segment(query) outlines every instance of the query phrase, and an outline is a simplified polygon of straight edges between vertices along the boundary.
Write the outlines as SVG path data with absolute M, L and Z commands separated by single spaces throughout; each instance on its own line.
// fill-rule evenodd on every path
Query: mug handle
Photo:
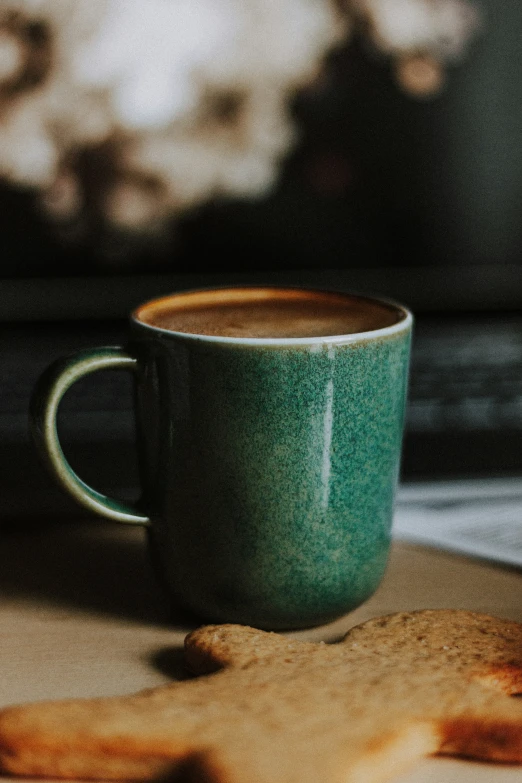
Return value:
M 132 505 L 110 498 L 88 486 L 74 471 L 68 462 L 62 450 L 58 436 L 56 420 L 59 403 L 69 387 L 82 377 L 96 371 L 104 369 L 122 369 L 133 372 L 137 369 L 137 360 L 120 347 L 105 347 L 81 351 L 70 357 L 62 358 L 50 365 L 40 378 L 34 389 L 30 406 L 30 430 L 36 446 L 45 464 L 57 482 L 80 504 L 89 510 L 115 521 L 136 525 L 148 525 L 151 520 Z

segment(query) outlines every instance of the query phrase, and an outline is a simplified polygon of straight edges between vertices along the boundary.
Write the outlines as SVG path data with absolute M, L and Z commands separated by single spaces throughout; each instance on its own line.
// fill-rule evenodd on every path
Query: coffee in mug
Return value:
M 212 294 L 162 299 L 137 309 L 137 318 L 141 321 L 155 327 L 178 332 L 227 337 L 260 339 L 321 337 L 350 334 L 384 328 L 398 322 L 400 315 L 395 307 L 385 303 L 360 297 L 320 293 L 301 290 L 293 291 L 262 289 L 252 289 L 247 293 L 242 289 L 224 292 L 221 298 Z

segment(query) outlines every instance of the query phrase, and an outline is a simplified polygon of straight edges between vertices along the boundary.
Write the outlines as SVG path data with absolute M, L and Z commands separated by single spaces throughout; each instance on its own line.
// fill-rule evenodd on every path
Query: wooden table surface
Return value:
M 181 647 L 185 635 L 196 623 L 180 613 L 178 617 L 170 617 L 149 568 L 143 530 L 107 523 L 72 519 L 68 522 L 3 529 L 0 533 L 0 705 L 40 699 L 121 694 L 161 684 L 183 675 Z M 363 607 L 327 626 L 287 634 L 296 638 L 332 641 L 341 637 L 350 627 L 370 617 L 399 610 L 430 608 L 463 608 L 494 614 L 522 622 L 522 572 L 415 546 L 397 543 L 393 548 L 387 574 L 377 593 Z M 434 758 L 421 763 L 406 775 L 396 779 L 397 783 L 522 783 L 522 767 L 473 763 L 468 761 Z

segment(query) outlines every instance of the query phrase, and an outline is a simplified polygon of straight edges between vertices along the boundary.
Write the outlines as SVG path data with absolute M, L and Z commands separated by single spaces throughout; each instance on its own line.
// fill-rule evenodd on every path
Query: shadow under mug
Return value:
M 375 591 L 383 576 L 389 551 L 395 491 L 399 472 L 413 316 L 402 306 L 343 294 L 296 289 L 232 288 L 180 293 L 144 304 L 131 315 L 128 346 L 90 349 L 56 362 L 43 373 L 33 393 L 30 416 L 33 439 L 57 482 L 84 507 L 112 520 L 147 528 L 152 560 L 169 600 L 212 622 L 235 622 L 271 629 L 299 628 L 326 623 L 360 605 Z M 135 405 L 142 498 L 135 506 L 105 496 L 84 483 L 69 466 L 59 443 L 56 420 L 59 402 L 73 382 L 94 371 L 116 368 L 132 372 L 135 380 Z M 211 306 L 214 300 L 228 298 L 245 300 L 267 297 L 337 297 L 352 302 L 379 303 L 393 311 L 392 324 L 353 334 L 317 337 L 229 337 L 184 333 L 158 327 L 146 320 L 155 309 L 184 300 Z

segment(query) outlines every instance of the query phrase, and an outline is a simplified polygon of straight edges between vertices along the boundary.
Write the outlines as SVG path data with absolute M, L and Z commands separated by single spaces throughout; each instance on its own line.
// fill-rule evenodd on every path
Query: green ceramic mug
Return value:
M 142 305 L 132 314 L 127 348 L 97 348 L 57 362 L 45 372 L 34 391 L 31 409 L 32 432 L 39 450 L 59 483 L 83 506 L 112 520 L 147 527 L 153 562 L 170 599 L 208 621 L 241 623 L 272 629 L 305 627 L 325 623 L 363 603 L 376 589 L 386 567 L 399 466 L 407 385 L 412 316 L 406 309 L 393 303 L 335 292 L 253 287 L 203 290 L 175 294 Z M 135 379 L 135 402 L 142 495 L 136 507 L 108 498 L 85 484 L 68 465 L 59 443 L 56 425 L 57 406 L 66 390 L 83 375 L 105 368 L 131 370 Z

